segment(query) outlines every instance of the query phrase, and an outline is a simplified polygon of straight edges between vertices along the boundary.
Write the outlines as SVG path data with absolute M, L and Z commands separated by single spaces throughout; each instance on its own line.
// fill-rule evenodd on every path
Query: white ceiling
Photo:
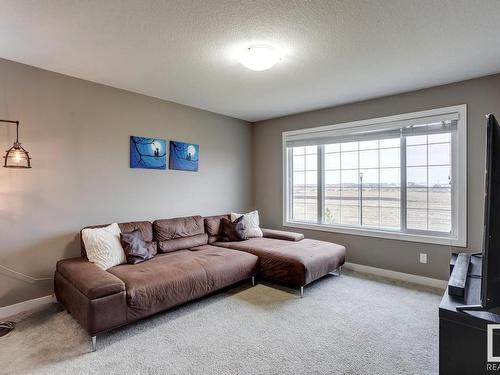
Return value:
M 273 0 L 257 1 L 237 0 L 185 0 L 171 1 L 149 0 L 96 0 L 88 1 L 66 0 L 0 0 L 0 57 L 85 79 L 247 120 L 254 121 L 467 79 L 500 71 L 500 0 L 413 0 L 326 1 Z M 285 54 L 283 60 L 270 70 L 261 73 L 247 70 L 236 62 L 233 54 L 247 43 L 266 42 L 280 46 Z

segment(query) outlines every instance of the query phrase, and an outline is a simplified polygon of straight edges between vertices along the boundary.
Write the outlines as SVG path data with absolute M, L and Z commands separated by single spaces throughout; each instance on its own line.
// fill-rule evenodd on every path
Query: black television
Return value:
M 500 127 L 493 114 L 487 115 L 486 134 L 485 161 L 485 191 L 484 214 L 483 246 L 482 250 L 481 293 L 480 305 L 475 305 L 457 306 L 457 311 L 478 311 L 491 309 L 496 307 L 500 307 Z
M 482 258 L 481 293 L 481 307 L 484 309 L 489 309 L 500 306 L 500 125 L 491 113 L 487 118 L 485 163 L 485 191 L 484 224 Z

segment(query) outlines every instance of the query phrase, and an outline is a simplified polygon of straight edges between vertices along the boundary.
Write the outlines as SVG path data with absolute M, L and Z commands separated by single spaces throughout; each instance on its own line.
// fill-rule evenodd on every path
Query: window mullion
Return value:
M 426 174 L 427 172 L 426 179 L 427 184 L 426 189 L 426 230 L 429 231 L 429 149 L 428 136 L 426 136 Z
M 359 214 L 359 221 L 361 228 L 363 225 L 363 177 L 361 173 L 360 164 L 360 158 L 359 141 L 358 143 L 357 156 L 358 162 L 358 166 L 357 170 L 358 174 L 358 194 Z
M 342 165 L 342 149 L 340 143 L 339 146 L 339 194 L 339 221 L 341 225 L 343 223 L 342 214 L 343 205 L 342 192 L 343 190 L 342 185 L 343 187 L 342 178 L 342 170 L 343 172 Z
M 452 133 L 450 136 L 450 147 L 451 157 L 450 161 L 451 165 L 450 171 L 451 175 L 451 203 L 451 234 L 457 234 L 458 222 L 458 215 L 457 186 L 458 182 L 456 178 L 458 174 L 457 172 L 458 164 L 458 152 L 457 148 L 458 146 L 457 133 Z
M 400 142 L 400 222 L 401 232 L 407 232 L 407 185 L 406 145 L 406 137 L 401 135 Z
M 288 194 L 287 201 L 287 220 L 294 220 L 293 213 L 293 196 L 294 192 L 293 175 L 293 148 L 288 148 L 287 152 L 287 156 L 288 164 L 287 166 L 288 170 L 287 181 L 288 185 L 287 190 Z
M 325 182 L 324 153 L 324 145 L 319 145 L 317 151 L 318 160 L 317 163 L 317 189 L 318 193 L 317 194 L 317 219 L 318 223 L 324 223 L 324 213 L 325 193 L 324 188 L 325 190 L 325 185 L 324 180 Z

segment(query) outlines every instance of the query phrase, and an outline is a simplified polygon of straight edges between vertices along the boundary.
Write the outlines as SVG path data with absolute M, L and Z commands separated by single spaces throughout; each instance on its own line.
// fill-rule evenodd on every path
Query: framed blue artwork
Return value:
M 130 138 L 130 168 L 160 169 L 166 169 L 166 140 L 163 139 L 132 136 Z
M 170 149 L 169 168 L 175 170 L 198 171 L 199 153 L 199 145 L 195 144 L 181 142 L 175 141 L 170 141 Z

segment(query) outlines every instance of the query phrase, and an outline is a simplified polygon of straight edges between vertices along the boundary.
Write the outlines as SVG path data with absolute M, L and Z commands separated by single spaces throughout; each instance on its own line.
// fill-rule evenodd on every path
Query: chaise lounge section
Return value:
M 303 295 L 305 286 L 331 272 L 337 270 L 339 273 L 345 261 L 346 250 L 344 246 L 319 240 L 305 239 L 303 234 L 269 229 L 263 229 L 263 237 L 234 242 L 222 242 L 222 227 L 219 222 L 224 217 L 229 218 L 229 215 L 207 217 L 205 221 L 205 226 L 211 243 L 217 246 L 250 253 L 260 258 L 259 277 L 290 286 L 300 288 L 301 298 Z
M 239 242 L 222 242 L 221 219 L 230 215 L 208 217 L 204 219 L 200 216 L 159 220 L 152 223 L 145 221 L 118 224 L 122 233 L 139 229 L 145 241 L 154 243 L 159 253 L 153 259 L 137 264 L 122 264 L 104 271 L 86 258 L 85 244 L 81 240 L 81 257 L 62 260 L 57 263 L 54 284 L 56 297 L 92 337 L 92 350 L 95 350 L 97 335 L 201 297 L 250 278 L 254 286 L 256 276 L 300 288 L 302 297 L 304 286 L 334 270 L 339 270 L 345 259 L 345 247 L 325 242 L 305 239 L 301 234 L 263 229 L 264 238 L 255 238 Z M 105 227 L 101 225 L 87 228 Z
M 301 288 L 301 293 L 303 296 L 303 287 L 333 271 L 337 270 L 344 264 L 345 258 L 345 248 L 342 246 L 326 242 L 308 239 L 304 239 L 296 242 L 265 237 L 263 238 L 254 238 L 241 242 L 235 242 L 215 243 L 215 245 L 226 248 L 247 252 L 258 256 L 260 260 L 259 277 L 290 286 Z

